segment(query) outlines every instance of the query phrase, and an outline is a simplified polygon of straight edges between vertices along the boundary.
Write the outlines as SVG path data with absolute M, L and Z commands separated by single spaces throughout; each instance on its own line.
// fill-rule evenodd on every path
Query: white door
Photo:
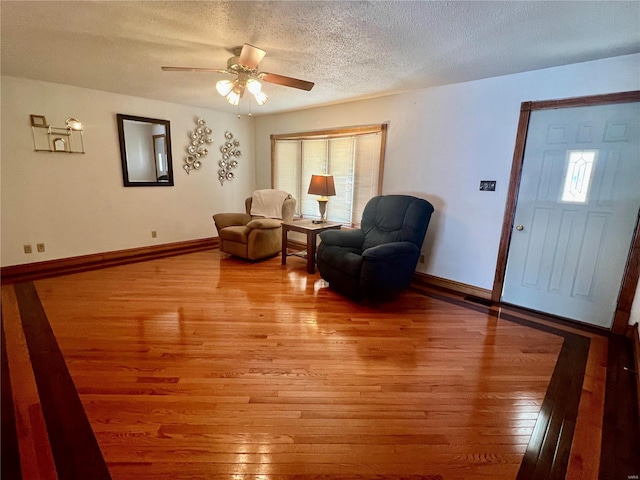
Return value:
M 640 208 L 640 102 L 532 111 L 530 118 L 514 220 L 501 301 L 512 304 L 607 328 L 611 327 L 623 276 Z

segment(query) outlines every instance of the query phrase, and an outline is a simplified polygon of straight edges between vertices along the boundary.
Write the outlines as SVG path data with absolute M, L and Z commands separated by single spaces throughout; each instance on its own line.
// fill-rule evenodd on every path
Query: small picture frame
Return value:
M 44 127 L 44 128 L 48 127 L 48 125 L 45 116 L 41 115 L 37 115 L 31 114 L 30 116 L 31 122 L 31 126 L 34 127 Z

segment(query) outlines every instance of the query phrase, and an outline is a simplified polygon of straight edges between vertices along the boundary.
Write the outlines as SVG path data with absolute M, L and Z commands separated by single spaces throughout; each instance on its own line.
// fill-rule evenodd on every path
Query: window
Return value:
M 561 202 L 566 203 L 571 203 L 586 204 L 588 201 L 588 196 L 591 184 L 593 169 L 598 150 L 571 150 L 567 152 L 567 163 L 566 170 L 561 197 Z
M 372 126 L 271 136 L 272 154 L 272 187 L 289 192 L 297 199 L 297 214 L 309 218 L 319 218 L 317 196 L 306 194 L 312 174 L 328 174 L 334 177 L 336 196 L 329 198 L 326 215 L 328 220 L 348 224 L 359 225 L 364 208 L 369 199 L 381 193 L 383 164 L 386 141 L 386 124 Z

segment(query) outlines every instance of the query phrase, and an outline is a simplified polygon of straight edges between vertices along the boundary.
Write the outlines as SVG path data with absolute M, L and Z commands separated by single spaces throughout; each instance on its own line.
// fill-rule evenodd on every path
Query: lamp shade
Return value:
M 336 195 L 334 180 L 333 176 L 329 175 L 312 175 L 308 191 L 307 194 L 319 195 L 324 197 Z
M 255 95 L 259 93 L 261 90 L 261 85 L 259 81 L 251 78 L 247 80 L 247 88 L 251 93 Z
M 227 94 L 226 98 L 228 102 L 232 105 L 236 106 L 240 103 L 239 102 L 241 95 L 235 91 L 231 91 Z
M 232 91 L 233 87 L 233 82 L 232 82 L 228 80 L 221 80 L 216 83 L 216 88 L 219 94 L 223 96 L 227 95 Z
M 268 98 L 266 94 L 264 92 L 260 91 L 258 93 L 254 94 L 255 99 L 257 104 L 261 106 L 262 105 L 266 102 Z

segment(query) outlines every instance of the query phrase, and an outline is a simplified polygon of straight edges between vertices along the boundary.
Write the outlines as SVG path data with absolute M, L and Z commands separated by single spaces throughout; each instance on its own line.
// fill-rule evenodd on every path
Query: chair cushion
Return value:
M 219 231 L 220 238 L 224 241 L 229 241 L 246 244 L 248 241 L 248 232 L 251 230 L 244 226 L 229 226 Z

